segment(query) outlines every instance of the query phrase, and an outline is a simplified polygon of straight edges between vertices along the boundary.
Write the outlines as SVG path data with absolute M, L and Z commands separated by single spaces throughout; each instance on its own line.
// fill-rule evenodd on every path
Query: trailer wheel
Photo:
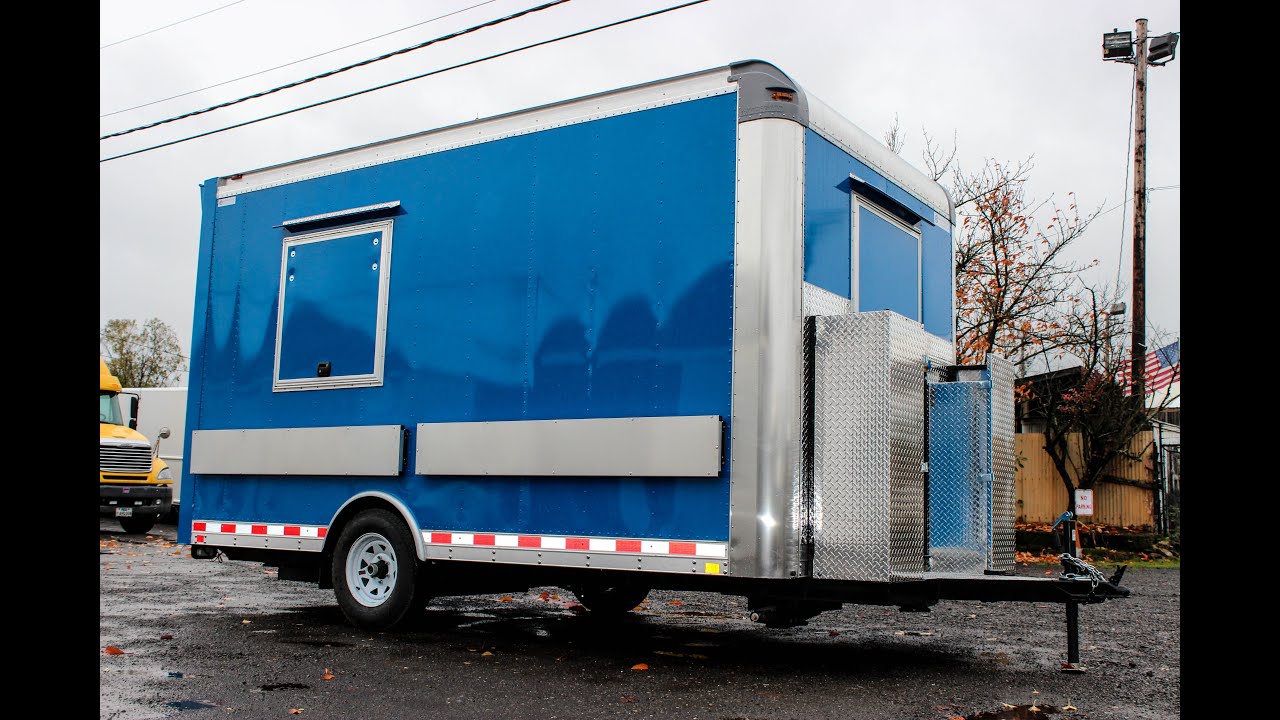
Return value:
M 132 534 L 142 534 L 148 532 L 155 524 L 156 518 L 152 516 L 144 516 L 140 517 L 121 518 L 120 523 L 125 533 Z
M 342 530 L 333 554 L 331 567 L 335 594 L 342 612 L 353 625 L 362 629 L 381 630 L 389 628 L 401 621 L 413 607 L 419 579 L 420 569 L 410 531 L 397 515 L 382 509 L 371 509 L 360 512 Z
M 593 616 L 618 616 L 630 611 L 640 604 L 650 592 L 650 587 L 628 583 L 620 584 L 610 585 L 587 585 L 570 588 L 579 601 Z

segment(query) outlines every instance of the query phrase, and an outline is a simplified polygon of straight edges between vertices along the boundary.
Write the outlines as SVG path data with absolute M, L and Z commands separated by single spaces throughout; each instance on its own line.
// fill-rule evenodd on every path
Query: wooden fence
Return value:
M 1015 514 L 1019 522 L 1052 523 L 1068 506 L 1067 491 L 1044 447 L 1044 437 L 1039 433 L 1018 433 L 1016 437 L 1015 451 L 1021 463 L 1015 475 L 1016 489 Z M 1081 518 L 1084 522 L 1120 526 L 1154 526 L 1153 489 L 1100 481 L 1094 487 L 1094 516 Z M 1141 461 L 1122 457 L 1116 459 L 1107 470 L 1108 475 L 1148 483 L 1155 479 L 1151 431 L 1144 431 L 1136 436 L 1129 445 L 1134 454 L 1147 449 Z M 1072 480 L 1076 482 L 1074 466 L 1079 466 L 1080 442 L 1078 433 L 1070 437 Z

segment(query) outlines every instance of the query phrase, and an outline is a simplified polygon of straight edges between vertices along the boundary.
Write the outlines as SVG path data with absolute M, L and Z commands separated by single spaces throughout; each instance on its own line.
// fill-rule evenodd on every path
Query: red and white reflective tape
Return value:
M 194 521 L 192 527 L 193 533 L 206 533 L 210 535 L 240 535 L 290 537 L 321 539 L 326 538 L 327 526 L 316 526 L 285 524 L 245 523 L 210 521 Z M 206 543 L 208 538 L 203 534 L 196 534 L 193 538 L 193 543 Z
M 442 531 L 423 531 L 423 539 L 429 545 L 557 550 L 561 551 L 639 554 L 665 556 L 727 558 L 727 543 L 709 542 L 610 538 L 486 533 L 465 533 Z

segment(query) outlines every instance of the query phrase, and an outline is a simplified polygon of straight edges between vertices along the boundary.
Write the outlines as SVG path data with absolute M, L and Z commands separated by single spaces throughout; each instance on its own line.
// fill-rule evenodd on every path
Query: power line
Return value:
M 356 42 L 270 68 L 167 97 L 104 114 L 98 117 L 103 118 L 146 107 L 236 82 L 311 60 L 360 45 L 458 14 L 495 2 L 497 0 L 484 0 L 484 1 L 453 12 L 438 16 Z
M 169 146 L 200 138 L 343 100 L 486 61 L 583 35 L 707 2 L 709 0 L 691 0 L 691 1 L 664 9 L 601 25 L 595 27 L 527 45 L 447 67 L 322 101 L 175 140 L 101 159 L 102 163 Z
M 517 18 L 562 4 L 571 0 L 551 0 L 551 2 L 521 11 L 408 47 L 404 48 L 280 86 L 205 108 L 129 129 L 101 136 L 100 140 L 121 136 L 202 114 L 241 103 L 342 73 L 360 67 L 365 66 L 435 44 L 453 39 L 489 27 L 495 26 Z
M 1097 217 L 1100 217 L 1110 213 L 1116 209 L 1126 206 L 1132 202 L 1132 197 L 1120 203 L 1098 213 Z M 1181 184 L 1173 184 L 1175 185 L 1170 185 L 1155 187 L 1151 187 L 1147 189 L 1148 194 L 1157 191 L 1171 189 L 1179 189 Z
M 1133 83 L 1131 87 L 1131 104 L 1129 110 L 1129 129 L 1127 135 L 1127 143 L 1124 187 L 1123 194 L 1127 197 L 1128 191 L 1130 160 L 1132 150 L 1134 102 L 1137 80 L 1137 73 L 1135 68 Z M 1122 220 L 1117 264 L 1116 287 L 1119 287 L 1123 256 L 1123 244 L 1125 228 L 1126 212 L 1122 212 Z
M 226 4 L 205 12 L 151 30 L 104 45 L 99 48 L 101 50 L 169 28 L 212 13 L 238 4 L 246 0 L 234 0 L 233 2 Z

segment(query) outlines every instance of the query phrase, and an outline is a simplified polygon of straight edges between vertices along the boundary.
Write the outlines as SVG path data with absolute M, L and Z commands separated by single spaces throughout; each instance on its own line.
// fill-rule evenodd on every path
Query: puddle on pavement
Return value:
M 965 716 L 965 720 L 1042 720 L 1047 715 L 1059 713 L 1059 709 L 1049 705 L 1016 705 L 996 711 L 984 711 Z
M 259 687 L 260 691 L 270 691 L 290 689 L 310 689 L 309 685 L 298 683 L 277 683 L 275 684 L 266 684 Z
M 214 707 L 216 705 L 195 700 L 183 700 L 166 703 L 166 707 L 174 708 L 178 710 L 192 710 L 205 709 Z

